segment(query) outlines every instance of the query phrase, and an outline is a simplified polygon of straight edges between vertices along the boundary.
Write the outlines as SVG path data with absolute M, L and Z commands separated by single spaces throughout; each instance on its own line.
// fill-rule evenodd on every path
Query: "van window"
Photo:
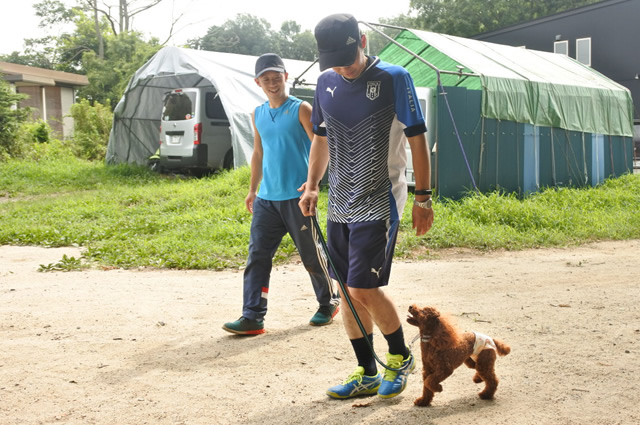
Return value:
M 170 93 L 165 99 L 162 117 L 164 121 L 172 121 L 189 120 L 194 116 L 195 112 L 196 94 L 191 92 L 180 92 L 178 93 Z
M 211 92 L 207 92 L 205 99 L 205 112 L 208 119 L 214 119 L 227 120 L 227 116 L 221 102 L 220 98 L 217 93 Z

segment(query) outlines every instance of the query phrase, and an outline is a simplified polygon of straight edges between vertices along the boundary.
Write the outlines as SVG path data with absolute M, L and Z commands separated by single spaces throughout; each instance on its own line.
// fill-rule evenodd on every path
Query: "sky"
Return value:
M 322 0 L 318 1 L 282 0 L 163 0 L 159 5 L 136 16 L 133 23 L 134 28 L 142 32 L 147 36 L 155 36 L 163 43 L 168 36 L 172 16 L 184 15 L 179 21 L 169 45 L 183 45 L 189 39 L 205 35 L 209 27 L 223 24 L 226 20 L 235 18 L 238 13 L 247 13 L 267 20 L 271 25 L 271 30 L 279 30 L 283 21 L 294 20 L 302 26 L 302 30 L 313 30 L 318 21 L 329 14 L 338 13 L 352 13 L 359 21 L 378 22 L 380 17 L 392 17 L 409 12 L 409 0 L 396 0 L 385 3 L 383 7 L 375 7 L 372 0 Z M 37 38 L 46 35 L 46 31 L 38 27 L 39 21 L 32 6 L 41 0 L 0 0 L 0 7 L 5 12 L 9 12 L 11 17 L 5 16 L 0 27 L 0 54 L 8 54 L 14 51 L 23 52 L 25 38 Z M 102 3 L 117 5 L 117 0 L 98 0 Z M 146 4 L 146 0 L 135 0 L 129 4 L 140 5 Z M 61 0 L 68 5 L 76 5 L 76 0 Z

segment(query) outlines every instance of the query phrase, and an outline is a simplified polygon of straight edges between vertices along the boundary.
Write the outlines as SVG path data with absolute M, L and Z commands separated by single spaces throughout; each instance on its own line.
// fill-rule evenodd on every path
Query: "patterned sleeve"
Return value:
M 312 129 L 313 133 L 322 136 L 326 136 L 326 128 L 324 124 L 324 118 L 322 113 L 322 109 L 319 103 L 319 98 L 318 93 L 320 92 L 320 88 L 323 84 L 322 76 L 319 76 L 316 88 L 314 95 L 314 99 L 312 109 L 312 113 L 311 120 L 313 125 Z
M 394 82 L 394 93 L 395 97 L 396 113 L 399 121 L 405 125 L 404 133 L 408 138 L 426 132 L 426 127 L 422 110 L 416 92 L 414 83 L 410 74 L 403 67 L 396 67 L 397 72 L 393 74 Z

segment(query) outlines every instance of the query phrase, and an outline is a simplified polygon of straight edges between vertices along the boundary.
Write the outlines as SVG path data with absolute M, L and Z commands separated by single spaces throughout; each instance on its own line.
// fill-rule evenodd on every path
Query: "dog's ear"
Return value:
M 436 318 L 440 317 L 440 313 L 436 308 L 426 306 L 428 307 L 424 307 L 423 312 L 424 316 L 428 318 L 434 317 Z
M 438 324 L 439 326 L 440 321 L 438 316 L 437 316 L 432 315 L 428 316 L 426 321 L 428 326 L 430 329 L 434 329 Z
M 460 335 L 454 324 L 451 316 L 447 314 L 441 316 L 438 312 L 437 322 L 434 332 L 438 334 L 438 338 L 434 342 L 439 349 L 444 349 L 454 347 L 458 345 L 460 340 Z

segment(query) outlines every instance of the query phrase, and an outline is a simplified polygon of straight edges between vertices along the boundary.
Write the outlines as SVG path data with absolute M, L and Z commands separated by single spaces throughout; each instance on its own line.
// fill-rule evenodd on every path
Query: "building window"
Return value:
M 554 44 L 554 53 L 561 54 L 568 56 L 569 54 L 568 50 L 569 44 L 568 46 L 568 41 L 564 40 L 566 41 L 555 41 Z
M 591 66 L 591 38 L 576 39 L 576 59 L 580 62 L 588 66 Z

